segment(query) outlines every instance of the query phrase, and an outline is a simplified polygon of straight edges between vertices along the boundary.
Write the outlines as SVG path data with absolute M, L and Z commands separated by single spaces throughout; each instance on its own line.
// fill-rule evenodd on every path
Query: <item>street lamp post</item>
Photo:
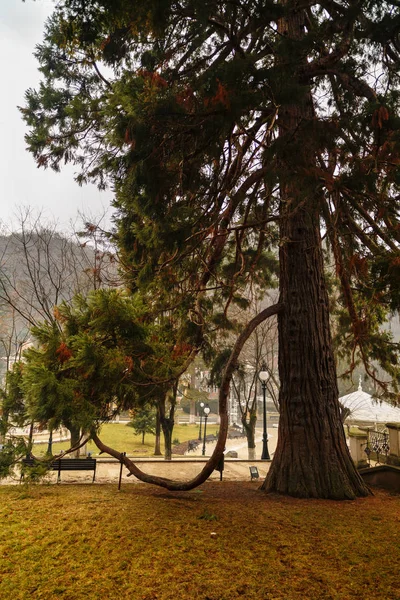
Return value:
M 200 424 L 199 429 L 198 440 L 200 440 L 201 442 L 202 436 L 202 423 L 203 409 L 205 405 L 204 402 L 200 402 Z
M 267 382 L 269 378 L 269 374 L 266 368 L 265 363 L 263 363 L 261 370 L 259 373 L 259 378 L 261 382 L 263 395 L 263 445 L 261 459 L 264 460 L 270 460 L 270 457 L 268 449 L 267 420 L 266 407 L 266 394 Z
M 204 426 L 204 431 L 203 446 L 202 453 L 203 457 L 205 455 L 206 437 L 206 432 L 207 422 L 208 416 L 210 412 L 210 408 L 208 404 L 206 404 L 204 408 L 205 421 Z

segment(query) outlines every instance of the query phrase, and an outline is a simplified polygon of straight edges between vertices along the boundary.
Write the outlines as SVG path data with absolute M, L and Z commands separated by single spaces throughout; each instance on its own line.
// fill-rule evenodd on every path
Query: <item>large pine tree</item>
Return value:
M 115 188 L 119 244 L 131 288 L 141 292 L 156 315 L 177 311 L 187 330 L 188 346 L 199 347 L 209 339 L 213 327 L 229 326 L 228 307 L 233 302 L 242 302 L 248 286 L 263 283 L 270 250 L 279 246 L 279 320 L 280 422 L 278 446 L 264 489 L 303 496 L 350 498 L 368 493 L 348 454 L 339 415 L 336 373 L 329 322 L 329 306 L 324 274 L 324 246 L 333 258 L 347 320 L 346 345 L 353 365 L 360 359 L 373 377 L 375 360 L 390 374 L 381 389 L 396 402 L 398 391 L 397 347 L 379 328 L 387 312 L 399 306 L 399 100 L 398 86 L 400 5 L 396 0 L 230 0 L 133 1 L 97 0 L 60 0 L 46 28 L 44 43 L 36 50 L 44 80 L 38 91 L 28 90 L 23 113 L 30 130 L 26 140 L 39 165 L 56 169 L 66 160 L 79 166 L 78 181 L 96 180 L 101 187 L 110 182 Z M 222 405 L 234 359 L 233 354 L 221 390 Z

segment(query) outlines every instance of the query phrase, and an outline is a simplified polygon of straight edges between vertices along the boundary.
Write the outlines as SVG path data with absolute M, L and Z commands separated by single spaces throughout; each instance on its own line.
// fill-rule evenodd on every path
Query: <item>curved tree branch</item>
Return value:
M 129 472 L 143 482 L 160 486 L 172 491 L 188 491 L 197 487 L 206 481 L 210 476 L 217 466 L 224 452 L 228 428 L 227 401 L 231 378 L 241 351 L 245 343 L 257 326 L 268 318 L 279 313 L 283 310 L 283 304 L 277 303 L 263 310 L 254 317 L 247 325 L 237 339 L 225 369 L 219 393 L 219 405 L 220 427 L 219 436 L 213 453 L 200 473 L 194 478 L 186 482 L 172 480 L 162 477 L 146 474 L 134 464 L 135 463 L 122 453 L 110 447 L 103 443 L 94 431 L 91 435 L 92 439 L 101 452 L 105 452 L 109 454 L 125 465 Z

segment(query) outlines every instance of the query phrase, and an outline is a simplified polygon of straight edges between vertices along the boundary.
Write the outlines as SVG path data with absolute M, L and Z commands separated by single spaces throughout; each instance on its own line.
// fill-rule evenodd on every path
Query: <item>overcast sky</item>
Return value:
M 74 171 L 72 166 L 63 169 L 61 173 L 37 168 L 31 154 L 27 152 L 24 137 L 26 127 L 16 106 L 24 105 L 24 94 L 26 89 L 37 86 L 40 74 L 37 69 L 37 62 L 33 55 L 35 45 L 41 42 L 44 23 L 54 7 L 52 0 L 28 0 L 24 3 L 20 0 L 0 0 L 0 48 L 2 81 L 0 99 L 0 130 L 1 134 L 0 149 L 0 192 L 1 196 L 0 221 L 9 225 L 11 221 L 15 222 L 15 215 L 19 207 L 27 206 L 41 210 L 47 219 L 58 219 L 61 228 L 65 228 L 70 220 L 74 220 L 79 210 L 91 215 L 97 215 L 110 206 L 111 192 L 100 193 L 94 185 L 80 187 L 73 181 Z

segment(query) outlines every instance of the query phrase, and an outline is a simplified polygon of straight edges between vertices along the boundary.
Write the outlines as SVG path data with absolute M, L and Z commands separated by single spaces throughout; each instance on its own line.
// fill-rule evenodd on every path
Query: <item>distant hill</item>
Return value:
M 65 237 L 52 229 L 38 228 L 36 230 L 0 236 L 0 374 L 7 366 L 7 362 L 19 356 L 22 348 L 29 338 L 29 328 L 36 322 L 53 317 L 53 307 L 64 300 L 69 302 L 77 292 L 87 294 L 91 289 L 118 285 L 117 263 L 115 257 L 110 251 L 99 244 L 95 245 L 89 241 L 84 243 Z

